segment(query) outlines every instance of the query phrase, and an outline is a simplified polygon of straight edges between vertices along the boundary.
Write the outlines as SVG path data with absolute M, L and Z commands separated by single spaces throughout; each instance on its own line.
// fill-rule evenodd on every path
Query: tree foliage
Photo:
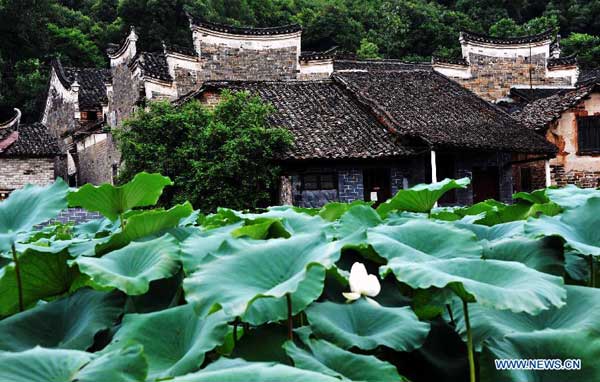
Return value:
M 224 92 L 220 103 L 213 108 L 207 108 L 196 101 L 177 107 L 167 102 L 151 103 L 147 111 L 141 110 L 116 134 L 122 153 L 124 168 L 120 176 L 121 181 L 127 181 L 140 171 L 157 172 L 167 175 L 177 184 L 164 195 L 163 202 L 168 204 L 189 200 L 196 207 L 206 211 L 213 211 L 220 206 L 240 209 L 266 207 L 271 203 L 273 193 L 277 186 L 278 166 L 272 164 L 288 147 L 292 141 L 291 135 L 286 129 L 269 127 L 267 123 L 273 108 L 246 92 Z
M 107 66 L 107 56 L 103 53 L 108 43 L 119 43 L 132 25 L 140 35 L 139 48 L 148 51 L 161 50 L 163 40 L 167 43 L 191 46 L 187 12 L 211 21 L 237 25 L 268 26 L 299 23 L 303 26 L 303 48 L 311 50 L 326 49 L 336 45 L 344 51 L 371 58 L 379 57 L 428 62 L 432 54 L 449 57 L 459 55 L 458 33 L 463 29 L 500 36 L 513 36 L 544 31 L 549 28 L 560 31 L 566 54 L 578 54 L 582 66 L 600 66 L 598 42 L 600 35 L 600 0 L 534 0 L 503 2 L 487 0 L 208 0 L 5 0 L 0 3 L 0 104 L 23 108 L 25 119 L 36 119 L 43 105 L 44 90 L 38 84 L 47 81 L 48 65 L 52 57 L 61 57 L 67 65 Z M 38 66 L 29 65 L 35 59 Z

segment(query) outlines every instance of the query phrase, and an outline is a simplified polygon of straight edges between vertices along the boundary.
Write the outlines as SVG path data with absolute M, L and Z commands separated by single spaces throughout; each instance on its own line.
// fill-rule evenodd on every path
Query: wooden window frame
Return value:
M 600 115 L 595 115 L 593 116 L 585 116 L 577 117 L 576 121 L 577 123 L 577 155 L 581 155 L 600 154 Z M 589 141 L 586 143 L 585 139 L 589 137 L 595 133 L 596 147 L 590 147 Z M 585 126 L 590 124 L 591 120 L 595 126 Z M 592 134 L 587 130 L 593 129 L 595 130 Z
M 326 173 L 307 173 L 301 175 L 301 191 L 310 191 L 331 190 L 338 190 L 338 183 L 337 181 L 338 177 L 336 173 L 328 172 Z M 316 188 L 306 188 L 305 183 L 306 185 L 305 176 L 316 176 Z M 333 188 L 323 188 L 323 184 L 322 179 L 323 176 L 331 176 L 332 178 Z

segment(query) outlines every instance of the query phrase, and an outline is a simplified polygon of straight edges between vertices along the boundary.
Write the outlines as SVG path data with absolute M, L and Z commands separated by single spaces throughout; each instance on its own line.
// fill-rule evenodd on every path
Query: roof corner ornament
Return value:
M 131 41 L 135 42 L 138 40 L 138 36 L 136 33 L 135 28 L 132 24 L 130 27 L 130 32 L 128 38 Z
M 17 108 L 13 108 L 14 112 L 15 112 L 14 116 L 7 121 L 5 122 L 0 121 L 0 130 L 5 129 L 13 128 L 17 128 L 20 122 L 21 117 L 22 115 L 21 111 Z

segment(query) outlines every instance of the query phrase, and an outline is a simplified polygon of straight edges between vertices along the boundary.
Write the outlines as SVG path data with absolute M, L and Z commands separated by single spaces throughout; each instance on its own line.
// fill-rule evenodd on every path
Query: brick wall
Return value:
M 350 168 L 346 169 L 338 170 L 338 180 L 339 200 L 342 202 L 351 202 L 357 200 L 364 200 L 363 170 L 359 168 Z
M 77 224 L 83 223 L 92 220 L 102 218 L 102 215 L 96 212 L 90 212 L 85 210 L 81 208 L 68 208 L 68 209 L 61 211 L 57 217 L 48 223 L 59 222 L 64 224 L 69 222 Z
M 202 43 L 201 54 L 201 58 L 205 80 L 280 80 L 295 79 L 297 74 L 298 67 L 297 60 L 297 49 L 294 47 L 271 49 L 246 49 L 230 47 L 225 45 L 218 45 Z
M 0 158 L 0 190 L 12 190 L 21 188 L 27 184 L 44 185 L 52 183 L 55 178 L 55 169 L 54 158 Z
M 600 187 L 600 169 L 597 171 L 591 171 L 577 170 L 565 171 L 565 166 L 551 166 L 552 184 L 561 187 L 563 187 L 569 184 L 573 184 L 582 188 L 595 188 Z
M 550 78 L 546 77 L 546 56 L 542 54 L 533 55 L 530 63 L 527 57 L 520 56 L 508 58 L 504 57 L 493 57 L 471 53 L 470 52 L 469 56 L 472 79 L 451 78 L 483 98 L 489 101 L 495 101 L 508 95 L 512 86 L 517 85 L 530 85 L 530 68 L 534 68 L 531 75 L 531 84 L 534 86 L 546 85 L 561 86 L 571 86 L 571 77 Z

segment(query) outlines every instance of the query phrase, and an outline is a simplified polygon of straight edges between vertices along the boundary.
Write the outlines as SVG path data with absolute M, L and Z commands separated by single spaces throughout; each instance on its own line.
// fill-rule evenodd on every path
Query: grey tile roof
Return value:
M 373 60 L 345 59 L 336 59 L 334 62 L 334 70 L 339 71 L 357 70 L 366 71 L 384 71 L 426 69 L 431 69 L 431 63 L 421 63 L 409 62 L 398 60 L 389 59 Z
M 25 125 L 21 124 L 14 128 L 8 129 L 0 129 L 0 143 L 11 136 L 14 132 L 18 132 L 18 138 L 3 151 L 0 153 L 0 157 L 46 157 L 51 158 L 60 154 L 60 150 L 58 144 L 57 139 L 52 136 L 44 125 L 40 123 Z
M 185 98 L 188 99 L 197 97 L 205 91 L 227 89 L 235 91 L 249 91 L 274 106 L 275 112 L 269 119 L 273 126 L 284 127 L 291 131 L 295 140 L 293 146 L 283 159 L 292 160 L 303 160 L 322 159 L 343 160 L 390 158 L 412 155 L 413 150 L 398 143 L 398 137 L 391 133 L 354 99 L 352 95 L 331 80 L 313 81 L 249 82 L 241 81 L 207 82 L 201 90 Z
M 260 27 L 240 27 L 221 24 L 211 22 L 195 17 L 190 17 L 192 24 L 196 26 L 212 30 L 218 32 L 241 35 L 274 35 L 294 33 L 302 30 L 301 26 L 297 24 L 292 24 L 274 27 L 258 28 Z
M 475 32 L 465 31 L 460 32 L 460 38 L 468 42 L 469 41 L 487 43 L 501 45 L 509 45 L 531 43 L 547 40 L 552 40 L 554 32 L 551 28 L 539 34 L 524 36 L 512 37 L 501 38 L 503 37 L 495 37 Z
M 102 105 L 106 105 L 108 102 L 105 83 L 111 83 L 111 69 L 95 68 L 63 67 L 59 59 L 53 60 L 52 65 L 57 75 L 59 80 L 66 89 L 70 89 L 73 82 L 77 81 L 80 86 L 78 97 L 80 108 L 85 109 L 101 109 Z
M 152 78 L 165 81 L 172 81 L 172 78 L 169 72 L 168 65 L 164 52 L 157 53 L 139 52 L 129 65 L 132 66 L 136 64 L 140 67 L 143 75 Z
M 593 92 L 600 91 L 600 87 L 597 83 L 593 83 L 579 87 L 575 89 L 561 91 L 548 97 L 536 100 L 528 104 L 519 112 L 514 115 L 520 122 L 531 129 L 543 129 L 547 127 L 549 123 L 560 118 L 563 112 L 575 106 L 588 97 Z
M 407 71 L 345 72 L 334 74 L 334 78 L 343 83 L 359 98 L 369 104 L 377 115 L 395 128 L 401 134 L 424 139 L 435 147 L 458 149 L 486 150 L 532 153 L 552 153 L 557 150 L 542 137 L 522 125 L 505 112 L 449 79 L 431 70 L 411 70 Z

